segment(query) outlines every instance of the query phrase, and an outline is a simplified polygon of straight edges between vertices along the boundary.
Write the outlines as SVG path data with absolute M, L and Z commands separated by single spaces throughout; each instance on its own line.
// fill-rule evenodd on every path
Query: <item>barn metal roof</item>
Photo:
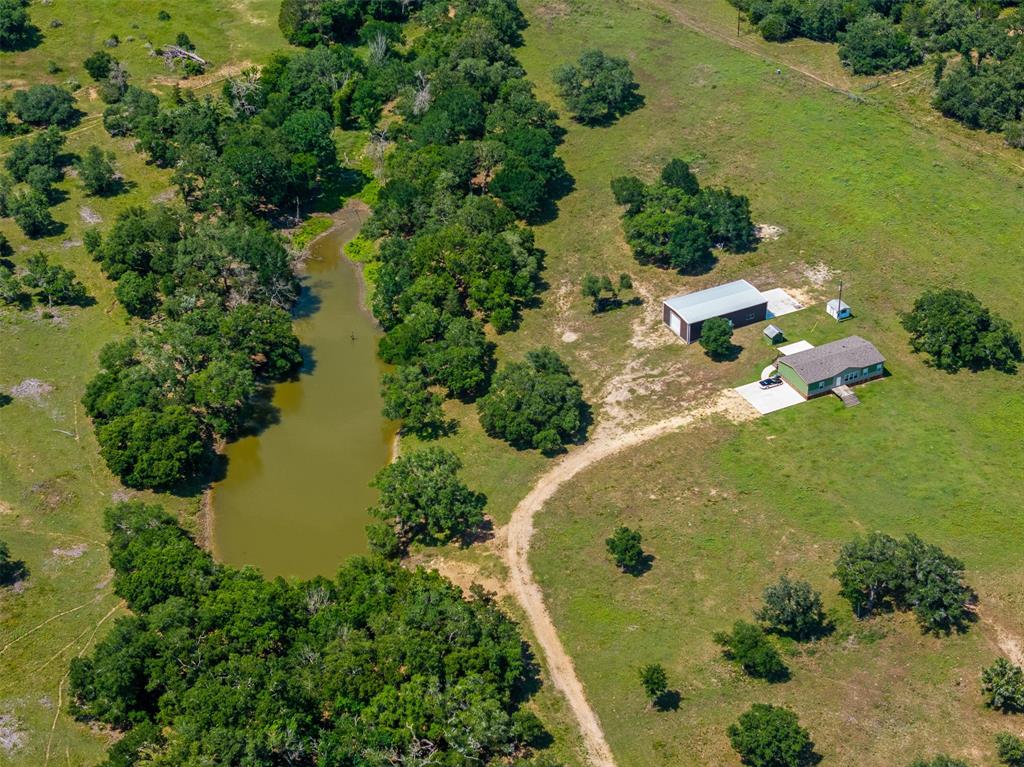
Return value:
M 755 287 L 745 280 L 739 280 L 700 291 L 674 296 L 664 300 L 664 304 L 668 306 L 688 324 L 702 321 L 761 304 L 766 303 L 766 299 Z
M 782 357 L 778 362 L 791 368 L 807 383 L 817 382 L 838 375 L 849 368 L 864 368 L 880 363 L 884 363 L 885 359 L 873 344 L 858 336 L 851 336 L 824 345 Z

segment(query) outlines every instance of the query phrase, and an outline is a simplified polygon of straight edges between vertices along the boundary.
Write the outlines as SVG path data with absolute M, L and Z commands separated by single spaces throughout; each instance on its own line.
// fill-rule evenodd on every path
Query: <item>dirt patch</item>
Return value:
M 506 583 L 501 579 L 483 574 L 478 566 L 473 563 L 454 561 L 437 556 L 430 559 L 416 563 L 430 570 L 437 570 L 440 574 L 459 587 L 465 594 L 469 594 L 472 585 L 477 584 L 500 599 L 507 597 L 509 593 Z
M 220 81 L 236 76 L 254 65 L 249 60 L 237 63 L 223 66 L 213 72 L 203 75 L 184 79 L 174 76 L 166 76 L 153 78 L 154 82 L 166 85 L 177 85 L 182 88 L 193 90 L 202 88 Z
M 61 247 L 65 250 L 81 246 L 83 244 L 82 240 L 72 239 L 66 239 L 61 242 Z
M 11 388 L 9 394 L 16 399 L 32 399 L 38 401 L 54 390 L 53 385 L 37 379 L 25 379 L 20 383 Z
M 87 206 L 82 206 L 79 211 L 81 219 L 85 223 L 91 225 L 102 223 L 103 219 L 99 213 Z
M 781 226 L 770 224 L 761 223 L 755 225 L 755 230 L 757 238 L 761 241 L 774 241 L 779 239 L 785 231 Z
M 822 262 L 806 267 L 803 271 L 803 275 L 816 287 L 821 288 L 834 279 L 835 273 L 829 266 Z
M 545 21 L 550 21 L 567 18 L 571 13 L 571 9 L 568 3 L 563 0 L 550 0 L 535 9 L 534 14 L 541 19 Z
M 0 751 L 10 754 L 21 748 L 25 743 L 27 739 L 27 732 L 23 729 L 21 721 L 10 714 L 0 714 Z
M 55 548 L 50 551 L 58 559 L 72 560 L 80 558 L 88 549 L 88 544 L 78 544 L 65 548 Z
M 579 335 L 575 332 L 570 330 L 566 330 L 561 337 L 561 341 L 564 343 L 573 343 L 579 339 Z
M 172 187 L 163 191 L 151 198 L 152 203 L 163 204 L 173 201 L 177 193 L 176 188 Z

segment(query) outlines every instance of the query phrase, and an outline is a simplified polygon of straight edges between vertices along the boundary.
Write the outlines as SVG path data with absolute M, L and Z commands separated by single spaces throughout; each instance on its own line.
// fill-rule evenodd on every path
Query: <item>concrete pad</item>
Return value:
M 801 340 L 784 346 L 778 347 L 777 350 L 781 355 L 789 355 L 815 348 L 814 346 L 805 340 Z
M 757 381 L 736 388 L 735 391 L 742 396 L 761 414 L 766 414 L 805 402 L 804 398 L 794 389 L 786 383 L 769 389 L 761 389 Z
M 762 291 L 762 294 L 767 301 L 767 307 L 768 319 L 776 318 L 805 308 L 784 290 L 780 288 L 774 288 L 766 291 Z

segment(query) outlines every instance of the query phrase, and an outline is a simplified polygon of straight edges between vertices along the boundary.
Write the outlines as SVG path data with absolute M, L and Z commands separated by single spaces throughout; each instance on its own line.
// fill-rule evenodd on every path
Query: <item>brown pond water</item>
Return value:
M 382 369 L 375 353 L 379 330 L 360 303 L 361 280 L 357 267 L 341 255 L 341 246 L 356 235 L 365 215 L 352 207 L 342 212 L 342 223 L 312 246 L 296 315 L 295 330 L 304 347 L 305 367 L 297 380 L 274 386 L 273 401 L 280 419 L 257 436 L 243 438 L 227 446 L 228 469 L 225 479 L 214 486 L 212 502 L 214 552 L 220 560 L 236 565 L 253 565 L 269 576 L 333 575 L 346 556 L 366 551 L 367 508 L 376 502 L 376 492 L 367 485 L 389 458 L 395 427 L 382 418 L 378 383 Z

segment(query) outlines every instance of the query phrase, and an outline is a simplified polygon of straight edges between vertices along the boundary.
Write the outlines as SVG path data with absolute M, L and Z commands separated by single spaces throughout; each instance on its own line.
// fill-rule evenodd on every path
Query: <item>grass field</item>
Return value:
M 735 764 L 723 728 L 754 701 L 785 702 L 800 713 L 829 765 L 899 765 L 941 749 L 979 764 L 994 764 L 992 734 L 1001 728 L 1024 730 L 1024 723 L 982 709 L 977 675 L 999 652 L 998 641 L 1024 634 L 1024 570 L 1021 566 L 1023 379 L 991 373 L 950 376 L 930 369 L 909 352 L 896 315 L 929 285 L 966 287 L 1022 328 L 1020 241 L 1024 240 L 1024 178 L 1013 155 L 986 136 L 967 133 L 924 111 L 922 99 L 847 78 L 843 87 L 865 91 L 861 100 L 830 90 L 784 64 L 827 75 L 832 51 L 808 43 L 746 51 L 677 22 L 673 8 L 720 34 L 736 21 L 725 0 L 589 4 L 530 0 L 523 61 L 549 99 L 551 69 L 591 46 L 631 59 L 646 105 L 607 129 L 570 128 L 562 153 L 577 188 L 561 202 L 559 218 L 538 230 L 538 242 L 550 253 L 548 299 L 512 344 L 543 338 L 571 357 L 594 398 L 631 394 L 623 408 L 643 417 L 665 416 L 719 388 L 750 381 L 774 356 L 754 327 L 736 333 L 744 351 L 736 361 L 714 366 L 696 349 L 658 341 L 652 304 L 593 318 L 576 294 L 583 271 L 630 271 L 644 295 L 654 298 L 743 276 L 762 288 L 782 286 L 819 300 L 833 292 L 840 277 L 858 319 L 837 327 L 818 305 L 778 321 L 790 338 L 820 343 L 852 332 L 868 337 L 886 354 L 890 377 L 859 390 L 863 405 L 847 411 L 832 397 L 742 425 L 716 422 L 600 464 L 564 487 L 540 517 L 532 559 L 556 620 L 621 764 Z M 701 179 L 750 195 L 756 221 L 783 226 L 784 236 L 745 256 L 725 256 L 709 275 L 688 279 L 634 265 L 624 245 L 607 182 L 623 172 L 651 176 L 672 155 L 692 161 Z M 904 615 L 856 624 L 829 577 L 838 546 L 856 533 L 877 529 L 896 534 L 916 532 L 965 560 L 970 581 L 980 594 L 982 620 L 964 637 L 926 639 Z M 774 687 L 745 680 L 720 660 L 709 634 L 751 614 L 763 586 L 785 571 L 808 578 L 823 591 L 839 627 L 834 637 L 793 656 L 794 680 Z M 617 574 L 605 555 L 603 540 L 618 523 L 640 526 L 657 561 L 640 580 Z M 682 698 L 677 712 L 646 711 L 635 669 L 645 662 L 663 662 Z M 579 339 L 559 344 L 567 328 Z

